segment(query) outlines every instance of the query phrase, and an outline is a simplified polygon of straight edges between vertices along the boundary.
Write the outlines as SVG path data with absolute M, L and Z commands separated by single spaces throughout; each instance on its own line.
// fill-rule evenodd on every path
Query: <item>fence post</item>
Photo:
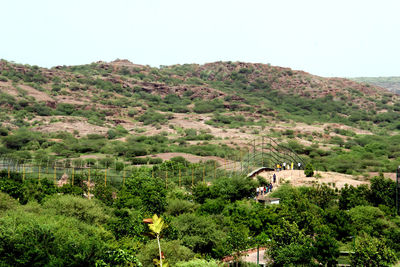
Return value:
M 40 181 L 41 172 L 41 169 L 39 164 L 38 169 L 38 175 Z
M 72 179 L 71 183 L 72 181 L 72 187 L 74 184 L 74 173 L 75 175 L 74 166 L 72 169 Z
M 8 163 L 8 179 L 10 179 L 10 167 Z
M 105 168 L 105 186 L 107 186 L 107 168 Z

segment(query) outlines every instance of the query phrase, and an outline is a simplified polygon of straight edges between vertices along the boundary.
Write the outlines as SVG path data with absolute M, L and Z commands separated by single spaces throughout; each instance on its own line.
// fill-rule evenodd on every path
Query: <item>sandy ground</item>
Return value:
M 104 135 L 108 132 L 108 128 L 95 125 L 93 125 L 82 119 L 78 120 L 72 121 L 74 120 L 66 121 L 60 121 L 46 124 L 35 127 L 34 126 L 31 130 L 35 131 L 46 132 L 52 132 L 65 131 L 71 133 L 72 133 L 76 130 L 78 131 L 79 135 L 80 136 L 84 136 L 90 134 L 99 134 Z
M 26 91 L 28 95 L 34 97 L 36 101 L 45 101 L 43 102 L 51 101 L 49 102 L 54 101 L 47 93 L 39 91 L 32 87 L 27 85 L 21 84 L 17 85 L 22 89 Z
M 255 249 L 253 250 L 248 252 L 247 255 L 241 257 L 242 260 L 246 262 L 257 263 L 257 250 Z M 261 248 L 260 250 L 259 248 L 259 264 L 266 264 L 266 260 L 264 259 L 265 251 L 266 251 L 265 248 Z
M 263 177 L 264 177 L 271 182 L 273 173 L 275 173 L 277 177 L 277 186 L 278 186 L 286 182 L 288 182 L 294 186 L 309 186 L 315 183 L 326 184 L 330 185 L 339 189 L 343 188 L 345 184 L 354 186 L 358 186 L 364 184 L 369 184 L 369 181 L 362 181 L 357 177 L 350 175 L 332 172 L 317 172 L 316 175 L 322 178 L 309 177 L 305 177 L 304 170 L 284 170 L 286 171 L 274 172 L 265 172 L 258 174 Z
M 4 82 L 0 81 L 0 91 L 1 91 L 8 94 L 13 96 L 16 97 L 18 96 L 18 91 L 13 87 L 11 82 Z

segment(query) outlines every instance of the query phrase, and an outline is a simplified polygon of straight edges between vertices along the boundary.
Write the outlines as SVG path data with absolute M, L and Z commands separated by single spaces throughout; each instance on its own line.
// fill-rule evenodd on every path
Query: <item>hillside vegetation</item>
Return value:
M 245 153 L 252 139 L 262 135 L 267 135 L 289 146 L 320 169 L 355 174 L 376 171 L 393 172 L 398 164 L 398 132 L 400 128 L 400 107 L 399 96 L 377 87 L 339 78 L 323 78 L 299 71 L 267 65 L 236 62 L 218 62 L 201 65 L 191 64 L 168 66 L 157 68 L 133 64 L 125 60 L 117 60 L 110 63 L 100 62 L 78 66 L 60 66 L 50 69 L 12 63 L 2 60 L 0 64 L 0 131 L 1 137 L 0 156 L 22 160 L 32 159 L 42 161 L 67 158 L 78 159 L 82 156 L 99 158 L 106 157 L 129 162 L 141 162 L 136 157 L 168 152 L 180 152 L 238 160 L 241 152 Z
M 339 78 L 322 78 L 300 71 L 266 65 L 237 62 L 218 62 L 201 65 L 191 64 L 155 67 L 137 65 L 125 60 L 77 66 L 58 66 L 50 69 L 18 64 L 2 60 L 0 66 L 0 162 L 5 170 L 0 170 L 0 266 L 159 266 L 160 249 L 164 256 L 163 263 L 178 267 L 203 266 L 221 266 L 220 261 L 229 254 L 237 261 L 243 250 L 259 246 L 266 247 L 267 263 L 272 266 L 333 266 L 337 264 L 350 264 L 354 266 L 391 266 L 400 258 L 400 220 L 396 208 L 396 182 L 383 176 L 388 172 L 394 172 L 400 164 L 400 107 L 399 96 L 379 87 Z M 254 179 L 237 172 L 250 157 L 252 145 L 264 138 L 297 153 L 304 161 L 306 170 L 288 170 L 278 173 L 278 182 L 271 180 L 272 173 L 264 173 Z M 272 184 L 274 189 L 267 196 L 280 198 L 279 205 L 264 205 L 255 201 L 257 188 Z M 358 179 L 359 187 L 331 182 L 318 171 L 342 172 L 346 180 Z M 57 167 L 62 170 L 65 184 L 57 180 Z M 154 214 L 160 215 L 165 227 L 158 229 L 155 225 L 160 222 Z M 112 173 L 120 175 L 118 183 L 106 176 Z M 263 147 L 262 152 L 267 158 L 272 155 Z M 292 185 L 284 180 L 298 182 Z

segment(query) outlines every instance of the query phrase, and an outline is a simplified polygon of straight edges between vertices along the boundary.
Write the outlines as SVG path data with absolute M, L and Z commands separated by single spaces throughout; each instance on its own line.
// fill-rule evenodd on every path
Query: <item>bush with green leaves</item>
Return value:
M 105 205 L 96 199 L 91 200 L 80 197 L 68 195 L 58 195 L 47 199 L 43 204 L 43 208 L 45 209 L 48 214 L 62 215 L 68 217 L 73 217 L 81 221 L 92 225 L 105 224 L 110 218 L 110 210 L 105 207 Z
M 176 240 L 171 241 L 167 241 L 161 240 L 161 245 L 165 260 L 170 266 L 174 266 L 178 262 L 184 261 L 188 261 L 193 259 L 195 255 L 190 249 L 182 245 L 180 241 Z M 144 266 L 153 266 L 154 264 L 153 259 L 157 259 L 159 255 L 158 254 L 158 246 L 156 240 L 153 240 L 146 244 L 143 248 L 138 255 L 138 258 Z
M 142 121 L 144 125 L 157 124 L 155 123 L 163 124 L 167 122 L 167 119 L 165 115 L 152 110 L 149 110 L 145 112 L 145 113 L 138 117 L 138 119 L 141 123 Z
M 215 221 L 209 216 L 201 216 L 191 213 L 185 213 L 173 218 L 171 225 L 177 232 L 177 236 L 179 240 L 181 240 L 183 245 L 198 253 L 214 255 L 218 252 L 212 249 L 217 248 L 222 249 L 224 240 L 227 236 L 225 230 L 224 232 L 221 225 L 217 225 Z
M 314 169 L 311 163 L 307 163 L 304 170 L 304 173 L 306 177 L 313 177 L 314 173 Z
M 112 235 L 100 227 L 94 225 L 90 225 L 71 217 L 47 215 L 40 207 L 31 206 L 26 207 L 27 212 L 21 208 L 8 213 L 7 215 L 0 217 L 0 265 L 7 266 L 52 266 L 56 265 L 69 266 L 84 266 L 94 265 L 95 261 L 101 256 L 114 241 Z
M 132 174 L 132 177 L 127 178 L 125 185 L 118 193 L 118 197 L 115 204 L 119 208 L 134 208 L 142 211 L 147 214 L 161 214 L 165 210 L 166 206 L 166 190 L 164 181 L 158 178 L 153 178 L 151 174 L 151 170 L 147 168 L 141 168 L 136 170 L 136 172 Z

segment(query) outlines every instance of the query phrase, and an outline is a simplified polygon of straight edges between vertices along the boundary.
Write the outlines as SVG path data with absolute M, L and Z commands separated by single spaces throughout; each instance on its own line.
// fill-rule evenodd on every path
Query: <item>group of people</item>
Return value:
M 287 170 L 294 170 L 294 165 L 293 161 L 290 165 L 285 162 L 281 164 L 280 163 L 276 164 L 276 171 Z M 301 166 L 301 163 L 297 163 L 299 170 Z
M 274 173 L 272 177 L 272 183 L 266 185 L 262 187 L 257 187 L 256 191 L 256 195 L 258 196 L 260 195 L 264 195 L 270 192 L 272 192 L 273 186 L 273 184 L 275 184 L 277 180 L 276 174 Z
M 272 182 L 271 184 L 261 187 L 257 187 L 256 191 L 256 195 L 258 196 L 260 195 L 264 195 L 270 192 L 272 192 L 273 187 Z

